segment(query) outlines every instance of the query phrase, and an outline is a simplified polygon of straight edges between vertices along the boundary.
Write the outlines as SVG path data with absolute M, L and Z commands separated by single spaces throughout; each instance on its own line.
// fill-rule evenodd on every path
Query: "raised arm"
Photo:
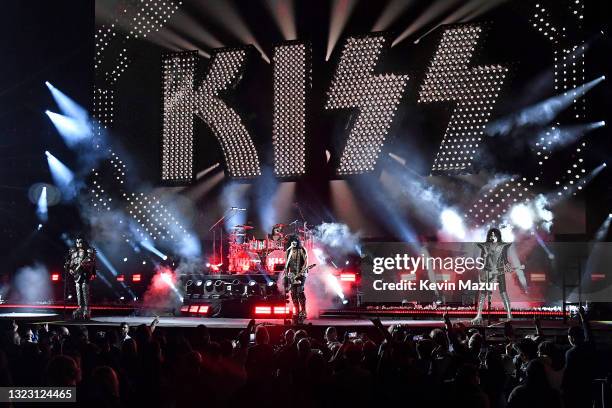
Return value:
M 152 333 L 153 333 L 158 325 L 159 324 L 159 320 L 158 316 L 155 316 L 149 327 L 150 327 L 151 334 Z
M 534 319 L 535 331 L 537 337 L 544 337 L 544 335 L 543 331 L 541 327 L 541 323 L 538 317 L 534 315 Z
M 390 344 L 392 341 L 392 337 L 391 332 L 390 334 L 388 330 L 386 330 L 382 324 L 381 320 L 377 317 L 370 320 L 373 324 Z
M 586 314 L 585 310 L 581 305 L 578 311 L 578 313 L 582 326 L 584 334 L 584 341 L 588 343 L 592 341 L 593 338 L 589 320 L 586 316 Z
M 449 316 L 446 311 L 443 316 L 448 340 L 453 347 L 453 350 L 457 353 L 465 351 L 457 336 L 456 331 L 453 327 Z

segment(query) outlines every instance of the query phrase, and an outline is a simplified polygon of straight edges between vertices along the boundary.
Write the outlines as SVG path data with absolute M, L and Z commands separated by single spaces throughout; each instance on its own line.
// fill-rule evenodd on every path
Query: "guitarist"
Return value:
M 66 271 L 71 275 L 74 280 L 76 288 L 78 307 L 73 314 L 73 318 L 78 319 L 90 319 L 89 300 L 89 281 L 95 277 L 96 271 L 96 252 L 83 238 L 79 237 L 75 241 L 74 247 L 70 248 L 67 257 L 65 265 Z
M 293 236 L 289 240 L 290 244 L 286 252 L 286 257 L 287 261 L 285 267 L 285 287 L 290 289 L 292 301 L 296 311 L 296 323 L 302 324 L 306 317 L 306 298 L 304 290 L 305 283 L 308 266 L 308 257 L 306 249 L 302 246 L 297 236 Z
M 504 307 L 507 313 L 507 318 L 512 319 L 510 299 L 507 292 L 505 272 L 509 269 L 510 265 L 508 258 L 508 250 L 511 244 L 502 242 L 500 229 L 492 228 L 487 233 L 486 242 L 477 244 L 481 251 L 481 256 L 484 260 L 484 267 L 479 274 L 479 281 L 488 283 L 497 282 Z M 489 290 L 479 293 L 477 316 L 471 321 L 475 324 L 482 324 L 482 313 L 485 301 L 488 295 L 489 303 L 492 295 L 492 291 Z

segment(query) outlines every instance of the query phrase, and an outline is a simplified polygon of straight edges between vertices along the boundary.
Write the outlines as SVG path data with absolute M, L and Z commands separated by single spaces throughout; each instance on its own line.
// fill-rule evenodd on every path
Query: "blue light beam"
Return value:
M 75 175 L 70 169 L 48 151 L 45 151 L 51 175 L 55 184 L 61 190 L 64 199 L 68 200 L 73 198 L 76 196 Z
M 141 246 L 159 257 L 164 260 L 167 260 L 168 256 L 164 254 L 156 248 L 155 247 L 151 242 L 146 240 L 143 240 L 139 242 Z
M 60 114 L 47 110 L 45 112 L 50 119 L 60 135 L 68 146 L 72 147 L 82 142 L 91 136 L 89 122 L 85 121 L 81 121 L 71 117 Z
M 41 188 L 41 193 L 37 202 L 37 210 L 36 212 L 38 217 L 41 222 L 46 222 L 48 219 L 48 210 L 47 191 L 47 187 L 43 186 L 42 190 Z

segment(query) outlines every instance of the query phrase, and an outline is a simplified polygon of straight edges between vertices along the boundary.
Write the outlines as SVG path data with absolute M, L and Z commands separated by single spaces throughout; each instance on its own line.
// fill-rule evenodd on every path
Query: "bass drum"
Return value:
M 277 249 L 272 251 L 266 256 L 265 263 L 266 270 L 269 272 L 280 272 L 284 269 L 286 262 L 286 255 L 285 250 Z
M 234 273 L 245 273 L 253 270 L 257 270 L 260 262 L 259 256 L 255 253 L 248 251 L 242 251 L 229 256 L 229 272 Z

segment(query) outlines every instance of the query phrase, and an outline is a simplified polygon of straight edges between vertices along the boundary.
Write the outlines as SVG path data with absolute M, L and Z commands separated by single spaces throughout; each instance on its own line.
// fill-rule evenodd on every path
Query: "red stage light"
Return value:
M 125 276 L 123 275 L 117 275 L 116 280 L 119 282 L 124 282 L 125 280 Z
M 544 273 L 531 273 L 530 278 L 531 281 L 534 282 L 542 282 L 546 281 L 546 277 Z
M 58 273 L 52 273 L 51 276 L 51 281 L 52 281 L 56 282 L 60 280 L 60 274 Z
M 605 274 L 601 273 L 595 273 L 591 274 L 591 280 L 593 281 L 604 280 L 605 278 Z
M 340 280 L 346 282 L 355 282 L 356 280 L 356 274 L 354 273 L 341 273 L 340 276 Z
M 192 313 L 197 313 L 199 308 L 199 306 L 197 305 L 191 305 L 189 308 L 189 312 Z
M 207 305 L 200 305 L 199 308 L 198 313 L 201 314 L 207 314 L 209 309 L 209 306 Z
M 269 315 L 272 313 L 272 308 L 269 306 L 256 306 L 255 309 L 255 313 L 256 315 L 260 315 L 264 314 Z
M 132 281 L 135 282 L 140 282 L 141 280 L 141 274 L 135 274 L 133 275 L 132 276 Z
M 182 311 L 180 312 L 188 312 L 189 310 L 189 306 L 187 305 L 183 305 L 180 310 Z
M 288 306 L 274 306 L 273 310 L 275 315 L 286 315 L 290 313 L 290 310 Z

